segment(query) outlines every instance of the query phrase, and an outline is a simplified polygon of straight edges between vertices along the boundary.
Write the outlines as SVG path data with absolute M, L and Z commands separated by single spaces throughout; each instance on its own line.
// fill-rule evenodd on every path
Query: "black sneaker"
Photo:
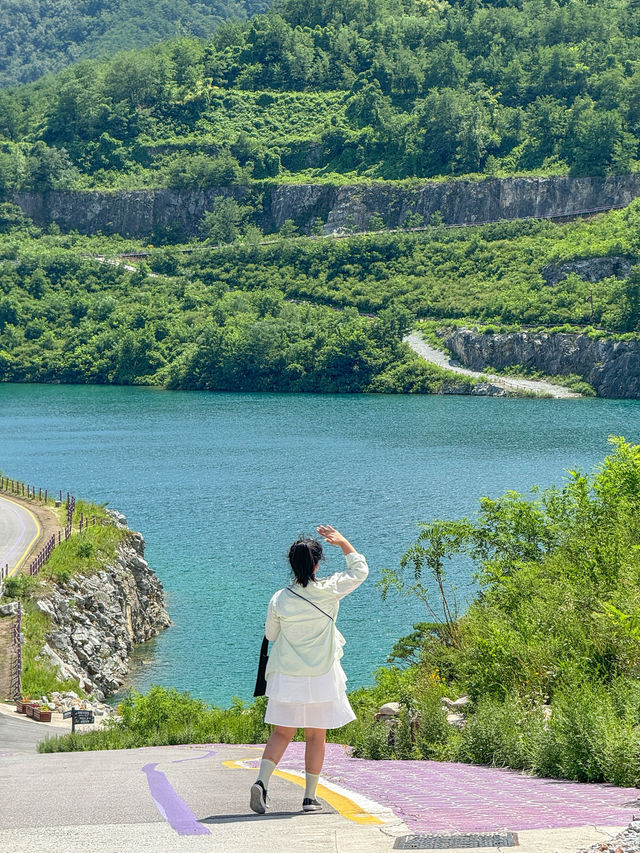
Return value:
M 264 814 L 267 807 L 267 797 L 266 790 L 262 781 L 258 780 L 251 786 L 250 803 L 250 807 L 255 813 Z
M 303 801 L 302 810 L 305 812 L 314 812 L 322 810 L 322 805 L 317 799 L 313 798 L 304 798 Z

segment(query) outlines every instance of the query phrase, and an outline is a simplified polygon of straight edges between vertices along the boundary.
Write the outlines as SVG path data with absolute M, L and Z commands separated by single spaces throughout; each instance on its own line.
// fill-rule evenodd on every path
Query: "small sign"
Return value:
M 72 720 L 77 724 L 90 724 L 94 722 L 94 716 L 93 712 L 89 710 L 79 709 L 73 709 L 73 713 Z
M 73 708 L 63 713 L 63 719 L 68 719 L 70 716 L 72 720 L 72 732 L 75 732 L 75 726 L 79 724 L 83 725 L 86 724 L 92 724 L 94 721 L 94 715 L 91 710 L 83 709 Z

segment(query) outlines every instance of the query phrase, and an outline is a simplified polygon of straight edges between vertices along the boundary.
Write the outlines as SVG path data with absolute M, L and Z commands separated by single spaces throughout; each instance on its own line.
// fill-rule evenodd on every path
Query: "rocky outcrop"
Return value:
M 92 693 L 99 699 L 119 688 L 128 673 L 130 655 L 133 645 L 150 639 L 170 624 L 161 583 L 144 558 L 144 540 L 140 533 L 132 533 L 119 546 L 115 563 L 91 575 L 75 575 L 65 584 L 54 584 L 51 591 L 37 601 L 38 608 L 50 617 L 52 626 L 41 654 L 55 666 L 61 678 L 75 678 L 87 693 Z
M 640 174 L 604 177 L 490 178 L 480 180 L 420 181 L 410 184 L 377 183 L 334 186 L 327 184 L 273 184 L 211 188 L 206 190 L 161 188 L 145 190 L 21 192 L 15 194 L 14 200 L 38 225 L 46 226 L 55 221 L 63 231 L 76 230 L 82 233 L 119 233 L 127 236 L 146 237 L 162 233 L 184 238 L 198 234 L 204 212 L 212 209 L 215 196 L 226 195 L 241 201 L 257 192 L 262 194 L 259 223 L 266 233 L 278 230 L 285 220 L 291 219 L 306 232 L 317 217 L 325 222 L 325 233 L 366 228 L 373 215 L 381 216 L 387 228 L 402 226 L 408 214 L 420 214 L 427 224 L 435 213 L 445 224 L 458 225 L 514 218 L 571 216 L 581 212 L 626 205 L 640 194 Z
M 546 285 L 555 286 L 569 275 L 574 274 L 583 280 L 594 283 L 609 277 L 614 277 L 622 279 L 628 277 L 633 265 L 633 261 L 627 257 L 613 256 L 609 257 L 579 258 L 555 264 L 550 264 L 542 269 L 541 273 Z
M 554 376 L 572 374 L 578 374 L 592 385 L 598 395 L 602 397 L 640 399 L 640 342 L 593 339 L 583 334 L 535 332 L 531 331 L 505 334 L 484 334 L 467 329 L 456 329 L 446 337 L 446 345 L 464 366 L 478 371 L 490 367 L 499 370 L 509 366 L 520 365 Z

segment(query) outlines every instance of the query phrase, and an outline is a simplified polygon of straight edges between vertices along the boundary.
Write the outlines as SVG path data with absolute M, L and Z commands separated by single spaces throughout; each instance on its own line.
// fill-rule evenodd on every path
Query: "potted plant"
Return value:
M 35 710 L 37 708 L 39 708 L 39 704 L 36 702 L 29 702 L 26 707 L 26 713 L 27 717 L 34 718 Z
M 50 722 L 52 713 L 50 709 L 43 706 L 35 705 L 33 711 L 33 718 L 38 721 L 45 722 Z
M 19 713 L 26 714 L 26 709 L 27 705 L 30 700 L 27 698 L 16 699 L 16 711 Z

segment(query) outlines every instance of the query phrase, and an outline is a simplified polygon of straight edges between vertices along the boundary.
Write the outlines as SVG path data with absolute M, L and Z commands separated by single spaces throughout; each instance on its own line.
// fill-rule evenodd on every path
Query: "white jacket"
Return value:
M 313 676 L 325 674 L 331 669 L 335 661 L 342 657 L 345 640 L 335 625 L 338 613 L 340 599 L 357 588 L 367 577 L 369 571 L 364 555 L 354 552 L 346 555 L 347 570 L 308 583 L 306 588 L 297 583 L 290 584 L 296 595 L 284 588 L 275 593 L 269 603 L 265 628 L 265 636 L 273 642 L 266 670 L 266 677 L 276 672 L 296 676 Z

